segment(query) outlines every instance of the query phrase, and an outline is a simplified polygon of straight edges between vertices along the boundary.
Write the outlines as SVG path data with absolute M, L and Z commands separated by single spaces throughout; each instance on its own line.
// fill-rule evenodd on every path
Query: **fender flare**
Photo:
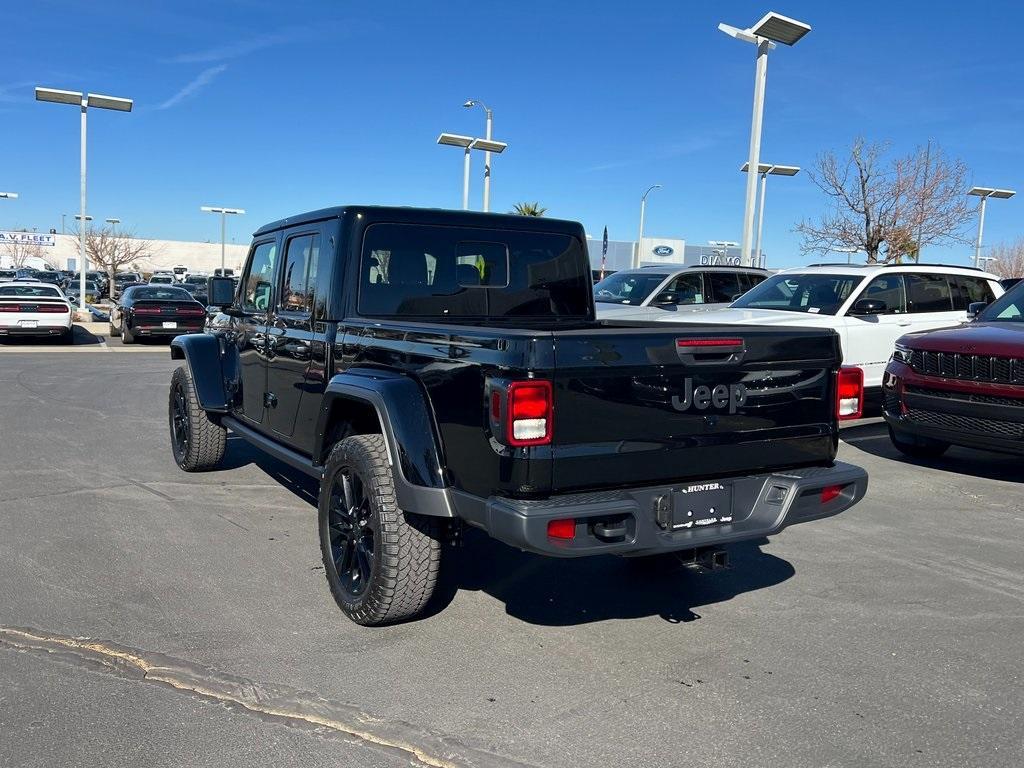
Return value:
M 455 517 L 444 475 L 444 464 L 429 407 L 423 392 L 415 380 L 398 372 L 372 369 L 353 369 L 332 377 L 325 389 L 313 450 L 314 461 L 324 464 L 331 447 L 326 443 L 332 412 L 337 404 L 349 401 L 371 406 L 375 410 L 381 427 L 393 472 L 398 504 L 401 509 L 419 514 L 442 517 Z
M 207 411 L 226 413 L 230 409 L 225 390 L 220 342 L 216 336 L 208 333 L 175 336 L 172 340 L 170 348 L 172 359 L 185 361 L 191 374 L 200 406 Z

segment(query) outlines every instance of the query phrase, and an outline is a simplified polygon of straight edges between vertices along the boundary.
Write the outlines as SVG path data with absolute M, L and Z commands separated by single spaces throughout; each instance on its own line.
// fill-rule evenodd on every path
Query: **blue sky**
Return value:
M 34 84 L 133 97 L 133 114 L 90 111 L 89 212 L 98 218 L 117 216 L 142 236 L 178 239 L 218 240 L 218 219 L 197 209 L 205 203 L 244 207 L 249 214 L 231 223 L 232 238 L 242 243 L 259 224 L 296 212 L 344 202 L 454 207 L 461 205 L 461 155 L 433 142 L 441 131 L 482 135 L 483 111 L 460 108 L 466 98 L 481 98 L 495 110 L 495 137 L 511 145 L 494 163 L 492 209 L 504 211 L 520 200 L 538 200 L 555 216 L 580 220 L 595 237 L 607 224 L 611 239 L 634 239 L 641 192 L 653 182 L 665 185 L 649 199 L 647 233 L 692 241 L 741 238 L 744 180 L 737 167 L 747 158 L 754 49 L 715 30 L 719 20 L 745 27 L 770 9 L 811 22 L 814 31 L 792 49 L 781 47 L 770 55 L 762 160 L 808 167 L 822 150 L 845 148 L 859 134 L 907 152 L 931 139 L 969 165 L 972 183 L 1023 189 L 1024 57 L 1013 30 L 1024 22 L 1020 3 L 894 2 L 825 3 L 788 0 L 777 6 L 746 2 L 420 2 L 125 2 L 33 0 L 5 21 L 5 67 L 0 83 L 0 190 L 20 192 L 19 201 L 0 201 L 0 227 L 60 227 L 60 214 L 78 211 L 78 117 L 73 107 L 33 102 Z M 803 175 L 770 180 L 763 242 L 772 267 L 802 263 L 792 226 L 825 206 L 823 197 Z M 1019 237 L 1021 199 L 992 202 L 986 221 L 986 243 Z M 971 247 L 926 250 L 925 257 L 966 262 Z M 480 205 L 482 162 L 477 157 L 471 201 Z

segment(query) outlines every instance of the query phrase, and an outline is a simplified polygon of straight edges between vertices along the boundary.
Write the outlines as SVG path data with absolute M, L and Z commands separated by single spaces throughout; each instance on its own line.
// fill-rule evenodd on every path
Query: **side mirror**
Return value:
M 665 306 L 678 304 L 680 299 L 679 294 L 673 291 L 663 291 L 654 298 L 651 303 L 652 306 Z
M 989 305 L 985 302 L 973 302 L 969 304 L 967 311 L 967 317 L 970 319 L 974 319 Z
M 226 308 L 233 304 L 235 295 L 235 284 L 234 280 L 228 277 L 210 277 L 207 282 L 207 288 L 208 304 L 221 308 Z
M 886 302 L 874 299 L 859 299 L 853 306 L 850 312 L 851 315 L 861 315 L 861 316 L 882 314 L 886 312 L 888 308 Z

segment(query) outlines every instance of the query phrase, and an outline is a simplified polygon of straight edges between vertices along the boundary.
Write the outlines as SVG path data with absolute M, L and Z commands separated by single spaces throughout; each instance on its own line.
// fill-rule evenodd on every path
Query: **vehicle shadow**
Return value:
M 670 623 L 683 623 L 700 619 L 699 607 L 728 601 L 738 595 L 779 584 L 794 575 L 795 570 L 788 561 L 760 551 L 767 538 L 729 546 L 731 568 L 700 573 L 660 561 L 603 556 L 574 559 L 549 558 L 519 551 L 491 539 L 479 530 L 466 532 L 464 545 L 451 553 L 442 583 L 431 608 L 431 613 L 442 611 L 460 590 L 481 590 L 504 603 L 508 614 L 528 623 L 547 626 L 569 626 L 615 619 L 630 619 L 657 616 Z
M 230 433 L 227 437 L 227 447 L 220 469 L 226 471 L 235 469 L 252 464 L 256 466 L 272 479 L 294 494 L 298 498 L 315 509 L 318 501 L 319 485 L 313 478 L 275 458 L 248 443 L 245 439 Z
M 72 326 L 72 338 L 70 342 L 65 338 L 54 336 L 0 336 L 0 344 L 13 348 L 20 347 L 51 346 L 57 349 L 71 345 L 78 346 L 99 345 L 104 341 L 104 337 L 95 335 L 85 328 L 77 324 Z
M 953 446 L 942 457 L 930 459 L 919 459 L 906 456 L 893 446 L 889 438 L 887 424 L 878 422 L 840 429 L 841 441 L 874 456 L 914 466 L 930 467 L 936 469 L 988 479 L 1019 483 L 1024 481 L 1020 471 L 1020 458 L 1016 456 Z

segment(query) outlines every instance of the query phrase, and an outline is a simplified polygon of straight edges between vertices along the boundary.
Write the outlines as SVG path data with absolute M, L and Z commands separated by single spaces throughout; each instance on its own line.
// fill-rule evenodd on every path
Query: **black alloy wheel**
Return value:
M 176 382 L 172 394 L 172 415 L 171 413 L 173 446 L 176 457 L 182 457 L 188 455 L 192 435 L 187 396 L 182 382 Z
M 338 584 L 350 599 L 356 600 L 364 595 L 372 578 L 375 556 L 375 534 L 372 511 L 363 480 L 351 466 L 343 466 L 334 476 L 331 489 L 328 515 L 331 556 Z

